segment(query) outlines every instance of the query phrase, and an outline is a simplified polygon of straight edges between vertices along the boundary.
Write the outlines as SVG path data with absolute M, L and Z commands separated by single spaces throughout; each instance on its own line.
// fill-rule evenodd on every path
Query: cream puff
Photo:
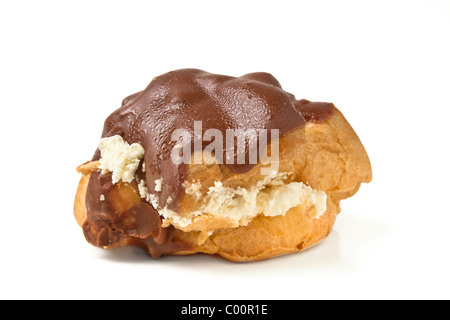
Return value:
M 371 182 L 372 174 L 369 158 L 357 135 L 338 109 L 331 103 L 297 100 L 295 96 L 283 90 L 279 82 L 270 74 L 261 72 L 235 77 L 213 74 L 195 69 L 181 69 L 158 76 L 143 90 L 124 99 L 121 106 L 106 119 L 101 139 L 92 159 L 76 168 L 82 175 L 75 198 L 74 214 L 88 242 L 95 246 L 107 249 L 131 245 L 140 247 L 154 257 L 202 253 L 219 255 L 233 261 L 255 261 L 304 250 L 324 239 L 330 232 L 340 208 L 340 201 L 355 194 L 363 182 Z

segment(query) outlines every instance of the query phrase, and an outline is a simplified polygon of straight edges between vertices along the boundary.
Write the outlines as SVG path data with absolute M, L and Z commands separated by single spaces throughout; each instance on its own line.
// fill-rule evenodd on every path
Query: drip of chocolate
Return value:
M 115 248 L 129 244 L 137 246 L 142 248 L 155 258 L 167 253 L 190 249 L 187 246 L 173 239 L 173 227 L 163 228 L 161 218 L 158 213 L 149 203 L 142 201 L 122 211 L 115 209 L 113 204 L 114 198 L 113 192 L 115 187 L 112 182 L 111 174 L 104 175 L 97 171 L 91 173 L 86 193 L 86 203 L 88 215 L 87 219 L 83 225 L 83 231 L 88 242 L 98 247 L 107 248 Z
M 281 137 L 293 129 L 303 126 L 309 121 L 317 122 L 325 120 L 332 114 L 333 104 L 312 102 L 305 100 L 296 100 L 293 95 L 283 90 L 279 82 L 270 74 L 261 72 L 248 74 L 241 77 L 235 77 L 213 74 L 195 69 L 181 69 L 158 76 L 143 90 L 124 99 L 121 107 L 110 115 L 105 122 L 102 137 L 107 137 L 119 134 L 128 144 L 139 143 L 145 149 L 144 161 L 147 172 L 137 171 L 138 176 L 145 179 L 149 193 L 158 195 L 160 208 L 167 207 L 175 211 L 184 192 L 183 184 L 186 176 L 187 164 L 176 164 L 172 161 L 171 153 L 177 141 L 172 141 L 172 134 L 177 128 L 188 131 L 194 140 L 194 121 L 202 121 L 202 137 L 207 129 L 218 129 L 225 135 L 227 129 L 277 129 Z M 137 207 L 122 215 L 135 217 L 136 224 L 132 226 L 124 224 L 117 213 L 111 212 L 107 201 L 99 203 L 100 191 L 107 200 L 109 182 L 102 182 L 102 175 L 93 173 L 89 183 L 86 200 L 88 217 L 84 227 L 85 235 L 89 242 L 102 247 L 130 243 L 145 247 L 154 256 L 167 252 L 181 250 L 178 243 L 172 247 L 170 228 L 163 235 L 160 216 L 154 208 L 144 202 Z M 237 173 L 245 173 L 254 166 L 247 162 L 243 164 L 224 164 Z M 235 145 L 234 158 L 240 157 L 240 152 L 245 152 L 244 158 L 248 160 L 249 146 L 240 151 Z M 163 184 L 162 190 L 157 192 L 155 181 L 162 178 Z M 98 160 L 100 156 L 98 149 L 92 160 Z M 248 137 L 248 141 L 256 139 L 258 137 Z M 202 143 L 200 147 L 205 148 L 207 144 Z

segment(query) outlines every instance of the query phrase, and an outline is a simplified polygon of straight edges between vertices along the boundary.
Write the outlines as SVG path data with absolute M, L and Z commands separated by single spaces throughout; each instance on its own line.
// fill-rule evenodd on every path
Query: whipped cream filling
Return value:
M 164 219 L 170 219 L 171 223 L 182 228 L 194 223 L 196 218 L 202 215 L 207 215 L 229 220 L 237 226 L 245 226 L 255 217 L 260 214 L 267 216 L 275 216 L 284 215 L 290 209 L 299 205 L 314 206 L 316 217 L 320 217 L 327 209 L 327 197 L 326 192 L 315 190 L 301 182 L 284 183 L 289 173 L 280 173 L 273 171 L 249 189 L 240 187 L 234 188 L 224 186 L 221 181 L 215 181 L 213 186 L 209 187 L 206 196 L 201 193 L 202 186 L 200 181 L 184 182 L 185 193 L 200 201 L 200 205 L 198 209 L 184 216 L 180 215 L 166 206 L 162 209 L 159 205 L 159 194 L 164 186 L 162 178 L 155 180 L 155 194 L 149 194 L 147 188 L 145 180 L 137 181 L 140 196 L 152 205 Z M 119 181 L 130 182 L 136 179 L 135 173 L 144 154 L 144 148 L 139 143 L 127 144 L 120 135 L 101 139 L 99 146 L 101 152 L 100 167 L 102 174 L 112 173 L 113 184 Z M 172 199 L 168 199 L 169 204 Z
M 258 181 L 254 187 L 248 189 L 239 187 L 237 188 L 225 187 L 220 181 L 216 181 L 213 186 L 209 187 L 208 191 L 201 204 L 200 208 L 184 216 L 179 215 L 178 213 L 165 207 L 164 208 L 156 207 L 159 213 L 166 219 L 170 219 L 171 223 L 182 228 L 186 227 L 195 222 L 196 218 L 202 215 L 209 215 L 218 218 L 226 219 L 238 226 L 245 226 L 254 218 L 260 214 L 267 216 L 274 216 L 285 215 L 288 210 L 301 204 L 308 206 L 313 206 L 316 214 L 316 218 L 320 217 L 326 211 L 327 207 L 326 203 L 327 197 L 325 192 L 315 190 L 301 182 L 284 183 L 283 181 L 289 174 L 273 172 L 262 180 Z M 185 182 L 185 193 L 191 195 L 198 199 L 202 197 L 201 190 L 201 182 Z M 158 195 L 150 195 L 150 198 L 155 199 Z M 157 201 L 151 201 L 153 205 L 157 205 Z
M 102 138 L 98 146 L 101 153 L 100 164 L 99 168 L 102 174 L 112 173 L 112 182 L 114 184 L 120 181 L 131 182 L 135 179 L 135 173 L 144 154 L 144 148 L 138 143 L 129 144 L 123 140 L 122 136 L 117 135 L 110 137 Z

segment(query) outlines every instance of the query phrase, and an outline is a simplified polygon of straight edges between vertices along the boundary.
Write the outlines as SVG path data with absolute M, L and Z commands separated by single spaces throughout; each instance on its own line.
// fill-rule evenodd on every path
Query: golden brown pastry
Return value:
M 106 121 L 99 147 L 92 160 L 76 168 L 82 175 L 76 194 L 74 209 L 76 219 L 88 241 L 93 245 L 107 249 L 129 245 L 139 246 L 155 257 L 168 254 L 184 255 L 197 253 L 218 254 L 232 261 L 247 261 L 260 260 L 309 248 L 328 235 L 338 214 L 340 201 L 355 194 L 362 182 L 370 182 L 372 173 L 369 159 L 359 139 L 342 114 L 330 103 L 316 103 L 305 100 L 296 100 L 293 95 L 284 91 L 274 77 L 266 73 L 254 73 L 237 78 L 212 74 L 196 69 L 183 69 L 170 72 L 154 79 L 146 89 L 125 99 L 122 104 Z

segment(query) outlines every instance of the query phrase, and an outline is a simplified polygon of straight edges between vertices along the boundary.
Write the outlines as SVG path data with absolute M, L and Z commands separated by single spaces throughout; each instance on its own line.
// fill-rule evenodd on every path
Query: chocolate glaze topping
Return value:
M 278 129 L 280 137 L 293 129 L 303 126 L 308 121 L 316 122 L 326 120 L 332 113 L 333 105 L 329 103 L 319 103 L 306 100 L 296 100 L 293 95 L 283 90 L 279 82 L 270 74 L 261 72 L 248 74 L 241 77 L 235 77 L 213 74 L 195 69 L 181 69 L 164 74 L 153 79 L 146 89 L 124 99 L 121 107 L 111 114 L 105 121 L 102 138 L 120 134 L 127 143 L 140 143 L 145 151 L 144 159 L 146 171 L 138 170 L 137 175 L 146 180 L 148 192 L 159 196 L 159 205 L 176 211 L 181 195 L 185 192 L 182 184 L 185 180 L 187 165 L 172 163 L 171 152 L 177 141 L 171 141 L 172 133 L 177 129 L 186 129 L 194 140 L 194 121 L 202 121 L 202 137 L 207 129 L 219 129 L 224 135 L 227 129 Z M 172 240 L 172 231 L 168 228 L 161 228 L 161 218 L 155 209 L 149 204 L 145 202 L 121 215 L 108 208 L 108 192 L 112 185 L 111 179 L 93 172 L 88 187 L 86 201 L 88 217 L 84 227 L 85 235 L 89 242 L 99 246 L 108 246 L 125 242 L 145 247 L 154 256 L 169 252 L 182 250 L 179 244 Z M 224 164 L 237 173 L 244 173 L 254 166 L 248 162 L 244 164 Z M 163 178 L 163 186 L 160 192 L 155 191 L 155 180 Z M 134 225 L 126 224 L 119 216 L 133 216 Z M 235 145 L 234 155 L 236 159 L 239 152 L 245 152 L 248 160 L 248 147 L 243 151 L 238 151 Z M 98 160 L 100 156 L 98 149 L 92 160 Z M 104 195 L 105 201 L 99 202 L 100 193 Z M 200 144 L 204 149 L 210 142 Z

